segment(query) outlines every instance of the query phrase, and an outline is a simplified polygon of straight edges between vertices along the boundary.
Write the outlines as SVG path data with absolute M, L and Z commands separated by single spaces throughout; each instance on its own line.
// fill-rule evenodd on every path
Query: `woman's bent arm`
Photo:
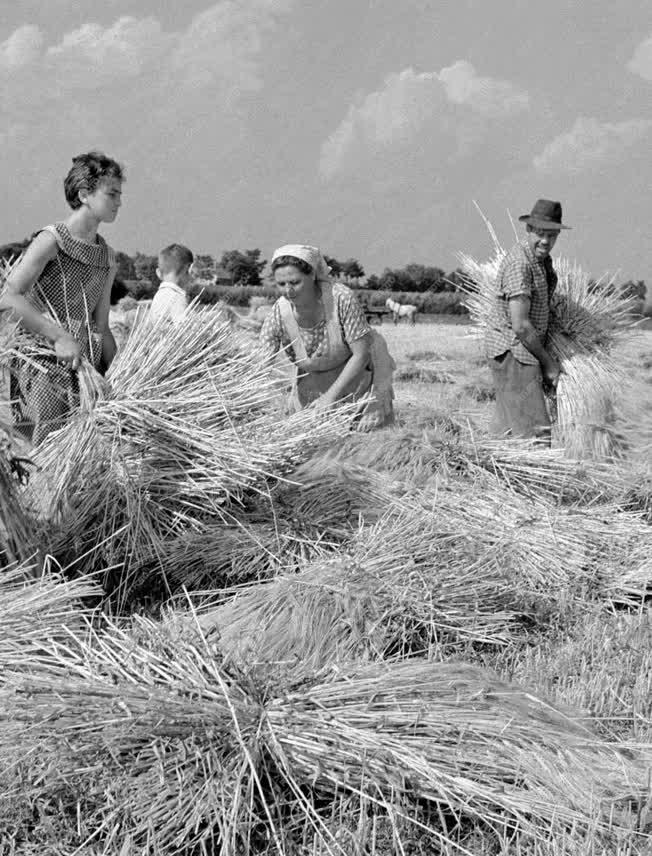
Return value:
M 366 367 L 370 361 L 371 345 L 371 334 L 369 332 L 355 341 L 349 344 L 352 354 L 340 373 L 328 390 L 320 397 L 326 400 L 322 403 L 335 402 L 341 397 L 348 386 Z
M 36 282 L 45 267 L 57 254 L 56 239 L 47 232 L 41 232 L 34 239 L 25 252 L 23 257 L 9 276 L 4 290 L 0 297 L 0 311 L 9 310 L 18 321 L 30 332 L 44 337 L 52 343 L 58 358 L 70 363 L 73 368 L 78 368 L 80 359 L 80 349 L 73 337 L 63 327 L 40 312 L 31 304 L 26 295 Z
M 26 296 L 38 279 L 48 262 L 56 256 L 57 250 L 56 240 L 46 232 L 41 232 L 30 244 L 23 257 L 9 275 L 5 289 L 0 298 L 0 310 L 11 310 L 16 319 L 21 321 L 24 327 L 31 332 L 43 336 L 54 344 L 62 335 L 67 335 L 65 330 L 55 322 L 49 319 L 32 305 Z

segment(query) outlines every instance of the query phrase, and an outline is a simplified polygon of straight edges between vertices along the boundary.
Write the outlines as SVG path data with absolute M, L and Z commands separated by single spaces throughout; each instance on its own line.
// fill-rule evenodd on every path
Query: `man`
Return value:
M 551 298 L 558 280 L 550 256 L 561 229 L 569 228 L 562 223 L 562 205 L 558 202 L 539 198 L 530 213 L 518 218 L 526 224 L 526 235 L 504 258 L 497 276 L 497 296 L 488 324 L 486 339 L 486 353 L 493 376 L 496 393 L 496 409 L 492 429 L 499 434 L 507 432 L 516 437 L 535 438 L 550 444 L 551 426 L 543 390 L 556 389 L 560 368 L 546 348 Z

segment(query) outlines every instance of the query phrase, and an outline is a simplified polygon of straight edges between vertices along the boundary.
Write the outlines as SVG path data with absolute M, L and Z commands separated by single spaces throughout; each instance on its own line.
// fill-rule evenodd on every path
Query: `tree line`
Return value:
M 353 257 L 342 261 L 332 256 L 324 255 L 333 276 L 358 289 L 400 292 L 436 293 L 457 291 L 463 278 L 459 269 L 448 274 L 440 267 L 411 263 L 402 268 L 387 268 L 379 275 L 373 274 L 367 277 L 361 263 Z M 197 280 L 206 284 L 217 285 L 231 285 L 235 287 L 260 286 L 272 283 L 271 272 L 266 277 L 262 274 L 268 262 L 261 257 L 261 250 L 253 249 L 224 251 L 219 258 L 206 254 L 196 254 L 194 269 Z M 118 278 L 127 282 L 140 281 L 156 287 L 158 283 L 156 272 L 157 258 L 138 252 L 132 257 L 120 251 L 117 255 L 118 263 Z
M 441 267 L 412 263 L 400 268 L 387 268 L 380 274 L 367 276 L 361 263 L 352 257 L 343 261 L 325 254 L 325 259 L 335 277 L 361 291 L 398 292 L 439 294 L 459 292 L 464 277 L 459 268 L 447 273 Z M 267 264 L 259 248 L 241 250 L 235 249 L 223 251 L 219 258 L 208 254 L 196 254 L 194 267 L 196 279 L 200 285 L 243 287 L 272 285 L 271 274 L 262 276 Z M 133 256 L 118 250 L 116 255 L 118 267 L 116 278 L 116 293 L 130 294 L 137 299 L 152 297 L 160 282 L 156 274 L 157 256 L 138 252 Z M 626 281 L 620 287 L 624 295 L 634 297 L 644 301 L 646 296 L 646 285 L 643 279 Z M 30 242 L 31 237 L 24 240 L 0 245 L 0 258 L 10 260 L 17 257 Z
M 231 250 L 224 251 L 220 257 L 216 258 L 209 254 L 196 254 L 194 268 L 196 279 L 214 284 L 230 284 L 234 286 L 256 286 L 264 284 L 263 271 L 268 261 L 261 258 L 261 250 L 257 249 Z M 117 252 L 118 277 L 124 280 L 148 280 L 153 283 L 159 283 L 156 274 L 157 261 L 156 257 L 138 252 L 132 257 L 122 252 Z M 326 261 L 329 265 L 334 276 L 343 277 L 348 281 L 357 284 L 365 275 L 364 269 L 358 260 L 351 258 L 345 261 L 340 261 L 333 257 L 325 256 Z

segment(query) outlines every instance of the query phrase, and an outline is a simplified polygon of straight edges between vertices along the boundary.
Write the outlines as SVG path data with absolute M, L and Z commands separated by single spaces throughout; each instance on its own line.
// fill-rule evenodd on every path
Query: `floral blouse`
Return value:
M 360 305 L 352 291 L 346 286 L 340 283 L 333 283 L 333 294 L 335 309 L 340 325 L 344 342 L 349 345 L 369 333 L 371 329 Z M 283 326 L 278 300 L 264 322 L 260 334 L 260 341 L 263 347 L 271 353 L 275 353 L 281 349 L 285 349 L 290 359 L 294 362 L 296 358 L 290 343 L 290 339 Z M 308 357 L 322 356 L 325 342 L 326 318 L 311 328 L 298 328 Z

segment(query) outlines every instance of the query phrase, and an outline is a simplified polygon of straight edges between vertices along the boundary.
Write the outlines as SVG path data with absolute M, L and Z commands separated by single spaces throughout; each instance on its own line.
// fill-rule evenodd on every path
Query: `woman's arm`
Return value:
M 319 406 L 326 406 L 335 402 L 341 397 L 348 386 L 369 364 L 371 351 L 371 333 L 366 333 L 365 335 L 349 344 L 352 354 L 340 373 L 328 389 L 317 401 Z
M 53 344 L 57 358 L 62 361 L 68 363 L 75 369 L 79 367 L 80 355 L 79 346 L 69 332 L 35 308 L 28 299 L 27 295 L 38 279 L 48 262 L 55 258 L 57 253 L 57 246 L 55 238 L 44 230 L 34 238 L 20 261 L 8 276 L 5 288 L 0 297 L 0 311 L 9 310 L 18 321 L 30 332 L 44 337 Z
M 317 407 L 328 406 L 336 401 L 344 395 L 346 389 L 367 366 L 370 362 L 372 333 L 361 306 L 351 291 L 340 286 L 343 290 L 337 298 L 337 311 L 344 341 L 348 344 L 352 354 L 337 378 L 330 387 L 317 401 Z
M 265 318 L 259 334 L 259 344 L 265 355 L 271 361 L 281 348 L 281 332 L 280 319 L 278 315 L 278 309 L 276 303 L 273 309 Z
M 112 267 L 107 279 L 102 296 L 94 311 L 93 316 L 94 321 L 99 333 L 102 337 L 102 354 L 101 365 L 104 372 L 108 369 L 114 359 L 117 349 L 115 340 L 109 325 L 110 306 L 111 292 L 117 269 L 116 267 Z

